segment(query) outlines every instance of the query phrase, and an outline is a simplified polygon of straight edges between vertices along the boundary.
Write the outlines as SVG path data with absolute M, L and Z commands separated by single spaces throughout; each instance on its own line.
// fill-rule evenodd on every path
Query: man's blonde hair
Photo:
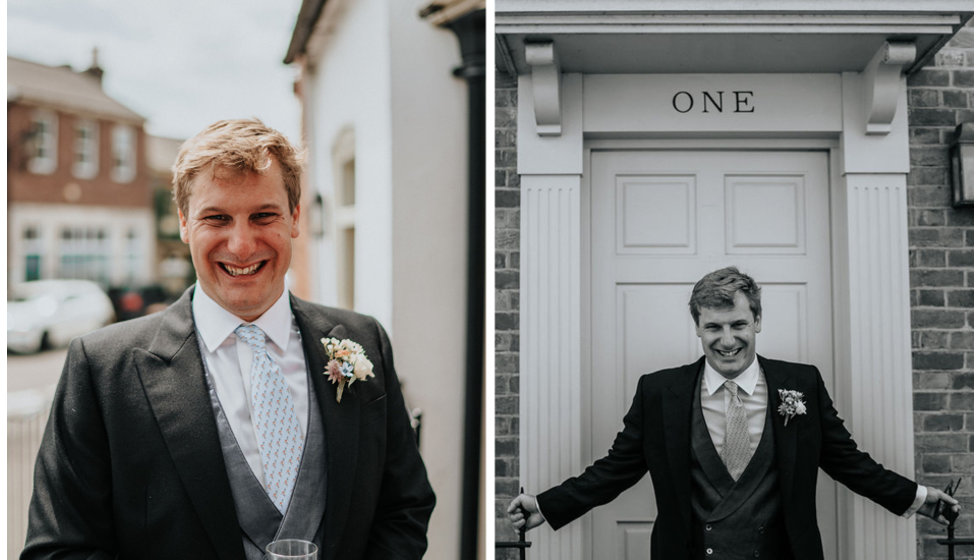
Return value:
M 187 216 L 191 182 L 202 172 L 213 173 L 217 170 L 226 169 L 239 173 L 261 173 L 270 168 L 274 159 L 279 163 L 291 213 L 296 209 L 300 198 L 300 178 L 302 170 L 302 155 L 281 133 L 264 125 L 259 119 L 220 120 L 182 144 L 173 167 L 173 197 L 183 216 Z

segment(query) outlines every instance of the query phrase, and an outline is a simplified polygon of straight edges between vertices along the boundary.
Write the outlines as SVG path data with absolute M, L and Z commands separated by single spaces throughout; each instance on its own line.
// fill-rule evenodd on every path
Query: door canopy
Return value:
M 498 0 L 496 7 L 497 70 L 513 76 L 531 74 L 537 132 L 541 136 L 561 136 L 561 83 L 563 74 L 715 74 L 826 73 L 859 72 L 865 76 L 867 97 L 866 134 L 888 134 L 895 111 L 901 76 L 925 64 L 972 16 L 972 0 L 866 0 L 776 1 L 763 3 L 744 0 L 610 0 L 600 3 L 584 0 Z
M 527 57 L 525 45 L 551 41 L 564 72 L 591 73 L 811 73 L 862 71 L 886 42 L 899 42 L 914 47 L 910 71 L 927 61 L 973 14 L 972 0 L 825 0 L 760 2 L 743 0 L 609 0 L 602 2 L 582 0 L 498 0 L 496 4 L 496 31 L 501 70 L 525 74 L 537 63 Z

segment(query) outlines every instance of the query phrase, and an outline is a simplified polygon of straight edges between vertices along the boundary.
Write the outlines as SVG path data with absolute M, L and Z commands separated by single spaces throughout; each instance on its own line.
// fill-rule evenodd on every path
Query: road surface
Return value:
M 25 355 L 7 354 L 7 388 L 8 394 L 25 390 L 36 390 L 47 391 L 56 385 L 61 373 L 67 350 L 66 348 L 48 350 L 37 354 Z

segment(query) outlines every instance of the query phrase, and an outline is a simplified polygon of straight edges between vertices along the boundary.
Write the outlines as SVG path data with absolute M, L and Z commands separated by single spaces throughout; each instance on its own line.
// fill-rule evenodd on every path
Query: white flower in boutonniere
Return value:
M 806 408 L 802 393 L 798 391 L 792 390 L 778 389 L 781 403 L 777 408 L 778 413 L 784 417 L 784 426 L 786 426 L 791 418 L 800 415 L 806 414 Z
M 369 377 L 374 377 L 373 370 L 373 365 L 367 357 L 361 345 L 349 339 L 321 338 L 321 342 L 325 349 L 328 361 L 324 373 L 331 381 L 337 385 L 336 401 L 340 402 L 345 387 L 352 385 L 356 381 L 362 381 Z

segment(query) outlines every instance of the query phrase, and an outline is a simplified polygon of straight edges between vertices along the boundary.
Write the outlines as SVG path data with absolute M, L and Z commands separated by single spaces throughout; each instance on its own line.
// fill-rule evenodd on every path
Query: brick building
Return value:
M 973 28 L 969 3 L 938 2 L 899 11 L 893 2 L 869 2 L 831 14 L 815 3 L 773 2 L 770 14 L 749 16 L 707 2 L 618 4 L 609 12 L 561 14 L 553 3 L 497 2 L 495 279 L 496 321 L 496 524 L 499 541 L 513 538 L 502 511 L 521 485 L 533 494 L 576 474 L 609 447 L 639 374 L 688 361 L 697 346 L 645 318 L 658 314 L 680 331 L 691 318 L 664 301 L 685 300 L 694 279 L 720 265 L 737 264 L 762 282 L 766 314 L 759 352 L 819 364 L 843 417 L 860 445 L 886 465 L 933 487 L 963 477 L 958 494 L 966 504 L 957 535 L 973 534 L 973 206 L 954 204 L 950 158 L 960 124 L 973 125 Z M 818 488 L 818 511 L 826 558 L 947 558 L 937 541 L 945 532 L 927 519 L 903 520 L 824 481 Z M 538 558 L 589 558 L 593 546 L 612 535 L 606 558 L 646 557 L 651 519 L 649 482 L 647 477 L 620 498 L 556 533 L 544 528 L 528 534 Z M 766 197 L 754 199 L 744 178 L 796 151 L 822 155 L 813 174 L 802 163 L 765 171 L 764 176 L 803 175 L 807 178 L 778 215 L 798 215 L 814 185 L 829 183 L 818 201 L 828 216 L 807 215 L 805 228 L 822 218 L 826 232 L 815 236 L 794 220 L 780 240 L 731 226 L 761 204 L 782 205 L 775 182 L 764 182 Z M 801 255 L 815 251 L 815 238 L 829 238 L 822 266 L 829 279 L 789 278 L 771 267 L 803 269 Z M 711 181 L 710 168 L 730 166 L 719 201 L 699 189 L 691 207 L 686 196 L 669 196 Z M 823 324 L 798 322 L 772 313 L 793 305 L 815 314 L 823 306 L 831 315 Z M 715 237 L 730 240 L 711 255 L 698 254 L 708 242 L 705 220 L 727 224 Z M 767 45 L 763 29 L 804 15 L 813 28 L 767 29 L 780 46 Z M 873 111 L 865 103 L 873 91 L 894 96 L 888 110 Z M 643 229 L 628 218 L 650 215 L 671 227 Z M 743 161 L 766 153 L 747 170 L 716 152 L 735 152 Z M 642 269 L 641 259 L 652 254 L 663 260 Z M 668 5 L 673 13 L 658 20 L 655 7 Z M 820 352 L 817 330 L 832 333 Z M 778 108 L 780 94 L 800 103 Z M 712 220 L 711 207 L 734 212 Z M 834 85 L 811 98 L 824 79 Z M 972 558 L 972 547 L 963 548 L 956 558 Z M 911 26 L 926 19 L 946 26 Z M 810 114 L 826 122 L 803 122 Z
M 155 237 L 150 186 L 145 154 L 144 118 L 107 95 L 101 88 L 102 70 L 94 59 L 91 67 L 79 73 L 66 66 L 52 67 L 8 56 L 7 157 L 8 189 L 8 283 L 51 278 L 77 278 L 94 280 L 106 288 L 113 286 L 140 286 L 153 280 Z

